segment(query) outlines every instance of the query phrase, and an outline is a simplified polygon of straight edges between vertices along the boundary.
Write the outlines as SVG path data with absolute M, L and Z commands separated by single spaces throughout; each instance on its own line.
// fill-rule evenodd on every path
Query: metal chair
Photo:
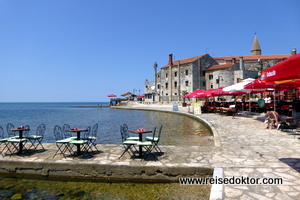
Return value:
M 70 125 L 66 124 L 65 123 L 62 127 L 63 133 L 64 133 L 64 137 L 65 139 L 70 138 L 75 138 L 77 137 L 72 137 L 72 133 L 67 131 L 68 130 L 72 129 L 71 128 Z
M 134 137 L 129 135 L 129 130 L 127 124 L 124 123 L 123 125 L 123 129 L 124 133 L 126 136 L 126 140 L 134 140 L 138 141 L 139 139 L 139 137 L 134 136 Z
M 91 137 L 91 126 L 89 126 L 85 129 L 88 131 L 84 132 L 84 137 L 83 135 L 82 139 L 89 139 L 87 138 Z
M 129 132 L 126 132 L 126 127 L 128 130 L 128 127 L 123 125 L 120 126 L 120 131 L 122 140 L 122 144 L 124 148 L 124 151 L 123 152 L 119 158 L 120 159 L 126 152 L 129 153 L 130 156 L 134 155 L 134 150 L 133 152 L 132 147 L 137 151 L 137 150 L 134 145 L 136 145 L 138 141 L 134 140 L 130 140 L 126 139 L 129 137 Z
M 146 141 L 150 141 L 153 142 L 153 147 L 158 153 L 162 154 L 162 150 L 160 149 L 158 145 L 160 140 L 162 130 L 163 126 L 162 124 L 159 128 L 158 132 L 158 136 L 156 138 L 155 135 L 156 134 L 154 130 L 154 132 L 153 137 L 146 137 L 145 139 Z
M 44 151 L 45 149 L 42 144 L 43 143 L 41 143 L 44 137 L 45 128 L 46 128 L 45 124 L 41 124 L 37 127 L 36 131 L 36 135 L 28 135 L 24 137 L 26 138 L 30 141 L 31 145 L 28 149 L 34 148 L 34 150 L 37 150 L 37 147 L 40 146 L 41 146 Z
M 14 137 L 15 136 L 15 132 L 11 131 L 11 130 L 15 128 L 13 124 L 12 123 L 8 123 L 6 127 L 6 132 L 7 130 L 8 137 Z
M 25 139 L 29 134 L 30 130 L 30 126 L 29 125 L 25 125 L 24 128 L 23 133 L 22 134 Z
M 81 153 L 84 149 L 90 156 L 92 156 L 89 151 L 88 142 L 88 140 L 84 140 L 82 139 L 78 140 L 74 139 L 76 140 L 72 140 L 68 143 L 74 146 L 71 146 L 71 149 L 75 146 L 77 147 L 79 144 L 80 148 L 80 153 L 79 155 L 77 151 L 77 154 L 78 156 L 83 154 Z M 72 150 L 73 152 L 74 157 L 76 156 L 75 151 Z
M 64 133 L 61 127 L 57 125 L 55 125 L 54 130 L 53 129 L 56 142 L 56 145 L 58 149 L 54 155 L 53 157 L 60 153 L 61 154 L 66 158 L 65 154 L 67 150 L 70 154 L 72 154 L 72 150 L 70 146 L 70 142 L 74 139 L 68 139 L 70 138 L 65 139 Z
M 145 149 L 145 152 L 143 156 L 145 158 L 150 155 L 156 160 L 157 160 L 156 155 L 155 157 L 153 153 L 152 152 L 154 148 L 155 150 L 155 145 L 156 145 L 154 141 L 159 141 L 159 138 L 154 136 L 156 136 L 156 128 L 155 126 L 153 133 L 154 134 L 150 137 L 146 137 L 145 141 L 138 141 L 137 144 L 139 146 L 143 146 L 141 147 Z
M 3 148 L 2 146 L 1 153 L 4 158 L 6 152 L 9 151 L 11 153 L 12 153 L 9 148 L 9 144 L 8 146 L 9 143 L 7 142 L 8 138 L 4 138 L 4 131 L 2 127 L 1 125 L 0 128 L 0 147 L 2 143 L 4 146 Z
M 93 152 L 92 148 L 93 146 L 98 153 L 99 151 L 97 147 L 96 148 L 97 143 L 98 135 L 97 137 L 98 133 L 98 124 L 96 123 L 93 127 L 91 132 L 91 136 L 88 138 L 90 147 L 91 147 L 92 152 Z

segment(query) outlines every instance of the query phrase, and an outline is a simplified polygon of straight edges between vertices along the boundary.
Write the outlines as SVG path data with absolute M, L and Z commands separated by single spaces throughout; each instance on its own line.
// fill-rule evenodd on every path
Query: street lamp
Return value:
M 155 83 L 155 87 L 154 88 L 155 92 L 154 90 L 154 95 L 158 92 L 156 91 L 157 85 L 157 74 L 156 76 L 157 72 L 157 65 L 158 67 L 157 62 L 154 62 L 153 66 L 154 70 L 155 81 L 154 79 Z M 154 100 L 155 102 L 155 98 L 153 98 Z

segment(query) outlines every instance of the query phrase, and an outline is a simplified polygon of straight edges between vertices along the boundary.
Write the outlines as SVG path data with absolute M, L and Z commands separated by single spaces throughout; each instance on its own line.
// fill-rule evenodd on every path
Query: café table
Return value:
M 146 133 L 150 133 L 153 131 L 147 130 L 132 130 L 128 132 L 131 132 L 129 133 L 139 134 L 139 141 L 143 142 L 141 141 L 143 141 L 142 135 Z M 142 158 L 143 154 L 142 146 L 140 144 L 139 149 L 139 158 Z
M 69 129 L 71 130 L 67 130 L 67 132 L 75 133 L 76 131 L 77 135 L 76 140 L 80 140 L 81 138 L 81 132 L 86 132 L 89 130 L 85 129 Z M 80 145 L 82 144 L 75 144 L 77 147 L 77 156 L 80 156 L 81 154 L 81 150 Z
M 18 153 L 22 153 L 23 149 L 23 142 L 25 142 L 28 140 L 22 140 L 23 138 L 23 132 L 26 131 L 30 131 L 30 129 L 28 128 L 24 128 L 18 127 L 20 128 L 12 129 L 10 130 L 13 132 L 19 132 L 19 138 L 17 139 L 20 139 L 19 144 L 19 148 Z

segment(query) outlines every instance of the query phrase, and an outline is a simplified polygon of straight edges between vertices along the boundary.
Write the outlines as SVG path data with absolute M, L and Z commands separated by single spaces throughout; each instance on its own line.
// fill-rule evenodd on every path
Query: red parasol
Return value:
M 237 96 L 245 94 L 247 94 L 247 92 L 243 91 L 224 91 L 223 88 L 225 87 L 221 87 L 217 89 L 211 89 L 207 90 L 210 91 L 213 96 Z
M 116 95 L 112 94 L 108 95 L 106 96 L 108 97 L 118 97 Z
M 299 79 L 300 77 L 300 54 L 297 54 L 267 69 L 262 71 L 261 80 L 268 81 L 288 80 L 289 79 Z
M 209 91 L 198 89 L 197 89 L 191 93 L 184 96 L 182 97 L 185 98 L 196 98 L 207 97 L 211 97 L 212 95 Z
M 295 88 L 300 86 L 300 79 L 294 80 L 275 81 L 267 81 L 269 82 L 259 79 L 257 79 L 252 82 L 251 82 L 244 86 L 245 89 L 257 89 L 270 88 L 274 88 L 278 89 L 283 88 Z

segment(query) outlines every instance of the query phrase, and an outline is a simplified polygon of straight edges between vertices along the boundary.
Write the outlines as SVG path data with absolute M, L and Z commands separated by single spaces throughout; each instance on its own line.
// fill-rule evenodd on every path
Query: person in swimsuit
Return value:
M 268 121 L 268 125 L 267 128 L 272 129 L 277 125 L 278 125 L 278 120 L 279 114 L 275 111 L 267 111 L 267 115 L 268 115 L 266 119 Z

